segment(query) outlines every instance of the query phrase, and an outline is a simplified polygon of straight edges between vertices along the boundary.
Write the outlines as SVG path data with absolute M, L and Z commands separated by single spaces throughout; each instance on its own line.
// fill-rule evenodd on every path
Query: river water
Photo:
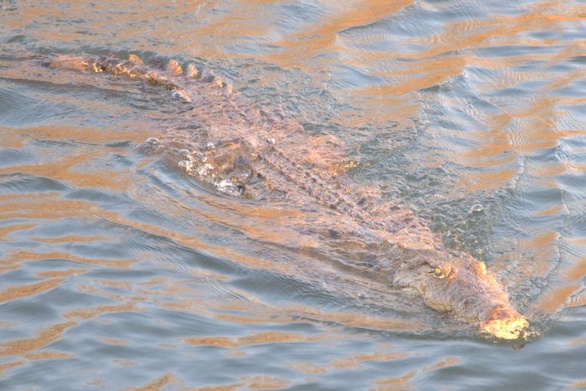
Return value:
M 586 387 L 586 99 L 586 10 L 580 1 L 226 1 L 50 1 L 0 0 L 0 390 L 161 389 L 309 389 L 313 390 L 496 389 L 558 390 Z M 356 184 L 378 187 L 385 198 L 402 200 L 444 237 L 447 247 L 462 249 L 487 262 L 509 292 L 513 303 L 540 333 L 523 344 L 495 343 L 425 306 L 418 297 L 394 291 L 362 270 L 343 267 L 342 257 L 384 257 L 359 235 L 352 243 L 332 242 L 308 229 L 313 211 L 295 205 L 264 203 L 227 197 L 193 181 L 157 157 L 138 152 L 136 146 L 165 129 L 186 127 L 199 116 L 185 113 L 167 91 L 120 77 L 42 68 L 38 57 L 86 54 L 137 55 L 154 63 L 177 59 L 220 77 L 251 106 L 302 125 L 309 136 L 333 135 L 347 147 L 348 158 L 360 163 L 347 173 Z

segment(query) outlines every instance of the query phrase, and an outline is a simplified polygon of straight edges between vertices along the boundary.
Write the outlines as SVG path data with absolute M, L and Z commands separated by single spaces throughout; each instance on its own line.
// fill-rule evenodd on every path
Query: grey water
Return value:
M 586 388 L 586 75 L 584 7 L 579 1 L 220 1 L 1 1 L 0 6 L 0 390 L 148 389 L 165 390 L 309 389 L 313 390 L 502 389 L 550 390 Z M 519 345 L 486 340 L 447 315 L 428 309 L 418 297 L 398 292 L 361 272 L 338 266 L 340 257 L 381 257 L 385 254 L 359 236 L 353 245 L 328 240 L 311 233 L 312 210 L 298 205 L 270 204 L 227 197 L 197 183 L 157 157 L 141 153 L 135 146 L 169 128 L 188 127 L 194 118 L 166 91 L 119 77 L 44 68 L 37 61 L 47 55 L 131 55 L 162 63 L 175 58 L 221 78 L 251 106 L 301 124 L 309 136 L 333 135 L 344 144 L 355 165 L 348 173 L 350 180 L 407 204 L 441 236 L 449 248 L 462 249 L 485 261 L 509 292 L 512 303 L 539 329 L 539 335 Z

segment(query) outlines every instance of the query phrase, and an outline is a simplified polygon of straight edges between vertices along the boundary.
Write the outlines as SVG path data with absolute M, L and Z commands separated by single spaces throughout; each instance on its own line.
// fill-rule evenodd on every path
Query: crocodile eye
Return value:
M 446 277 L 446 275 L 443 269 L 439 267 L 436 267 L 433 272 L 433 275 L 435 278 L 442 279 Z

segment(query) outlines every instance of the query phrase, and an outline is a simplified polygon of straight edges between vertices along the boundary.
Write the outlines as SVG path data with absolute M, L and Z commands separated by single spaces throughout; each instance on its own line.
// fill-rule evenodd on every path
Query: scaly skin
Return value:
M 327 161 L 323 164 L 326 155 L 336 155 L 340 150 L 326 144 L 337 144 L 334 137 L 321 144 L 311 144 L 315 139 L 306 135 L 299 124 L 284 119 L 272 120 L 258 111 L 239 106 L 238 96 L 232 96 L 222 81 L 211 77 L 203 79 L 193 66 L 189 66 L 185 76 L 179 62 L 171 61 L 166 74 L 147 67 L 135 55 L 128 60 L 102 56 L 84 57 L 62 56 L 43 62 L 48 67 L 82 70 L 118 75 L 162 86 L 191 107 L 200 129 L 190 132 L 184 129 L 169 130 L 159 138 L 150 138 L 143 147 L 143 151 L 161 153 L 169 161 L 191 176 L 227 194 L 261 200 L 280 197 L 298 203 L 312 202 L 346 215 L 368 229 L 371 233 L 389 244 L 389 258 L 393 267 L 388 279 L 395 286 L 418 290 L 427 305 L 437 311 L 449 313 L 465 321 L 478 325 L 480 332 L 498 339 L 513 340 L 525 338 L 529 322 L 513 308 L 503 288 L 486 266 L 467 254 L 450 251 L 444 247 L 441 237 L 433 233 L 424 222 L 399 203 L 389 202 L 381 205 L 376 195 L 368 195 L 344 176 L 342 167 L 353 162 L 344 162 L 336 169 L 327 169 L 323 166 L 336 166 Z

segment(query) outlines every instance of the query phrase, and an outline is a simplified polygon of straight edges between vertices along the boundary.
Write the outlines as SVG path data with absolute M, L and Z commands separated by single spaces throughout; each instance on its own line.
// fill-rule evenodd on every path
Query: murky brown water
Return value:
M 334 1 L 306 2 L 235 1 L 229 2 L 55 2 L 2 0 L 0 8 L 0 389 L 438 389 L 566 389 L 586 387 L 585 366 L 586 187 L 585 8 L 579 1 L 485 2 Z M 425 307 L 417 297 L 393 290 L 369 271 L 342 265 L 385 255 L 365 237 L 342 241 L 322 234 L 312 226 L 319 214 L 307 206 L 282 202 L 266 204 L 223 196 L 179 173 L 156 156 L 141 154 L 134 147 L 161 130 L 191 126 L 198 118 L 160 89 L 121 78 L 40 67 L 35 57 L 83 53 L 127 56 L 130 52 L 158 62 L 176 58 L 221 76 L 252 106 L 298 121 L 310 135 L 335 134 L 360 164 L 349 173 L 355 183 L 379 186 L 386 197 L 407 203 L 440 234 L 450 248 L 461 248 L 486 261 L 510 292 L 512 301 L 543 334 L 520 349 L 491 344 L 458 322 Z

